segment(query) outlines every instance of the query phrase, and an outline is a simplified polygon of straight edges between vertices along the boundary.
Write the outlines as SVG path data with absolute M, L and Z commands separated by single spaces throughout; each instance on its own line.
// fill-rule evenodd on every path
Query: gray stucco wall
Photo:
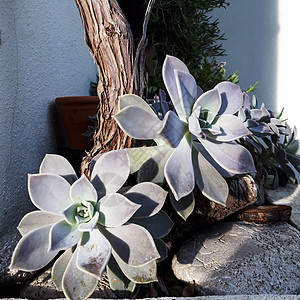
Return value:
M 55 152 L 57 140 L 55 134 L 55 123 L 57 119 L 54 107 L 54 99 L 60 96 L 89 95 L 89 82 L 96 80 L 96 67 L 85 43 L 83 29 L 75 1 L 71 0 L 38 0 L 26 0 L 22 1 L 12 0 L 0 1 L 0 146 L 0 204 L 1 208 L 0 221 L 0 236 L 11 228 L 15 228 L 22 216 L 28 211 L 33 209 L 27 194 L 27 173 L 36 173 L 45 154 Z

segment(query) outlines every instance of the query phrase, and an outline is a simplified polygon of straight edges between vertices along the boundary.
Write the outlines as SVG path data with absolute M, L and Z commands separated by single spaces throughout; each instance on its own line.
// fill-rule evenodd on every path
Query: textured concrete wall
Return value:
M 39 0 L 21 0 L 0 1 L 0 137 L 0 185 L 0 204 L 1 208 L 0 223 L 0 236 L 9 229 L 16 226 L 20 219 L 25 213 L 33 208 L 27 195 L 27 173 L 36 173 L 45 154 L 55 152 L 57 140 L 55 135 L 57 118 L 55 112 L 54 99 L 59 96 L 89 95 L 89 82 L 96 79 L 96 68 L 84 40 L 83 29 L 77 8 L 74 0 Z
M 285 106 L 285 112 L 284 117 L 289 119 L 288 124 L 295 125 L 300 129 L 300 120 L 298 116 L 300 107 L 300 98 L 295 92 L 295 88 L 298 84 L 300 62 L 298 56 L 300 49 L 300 37 L 298 30 L 300 23 L 299 15 L 300 11 L 300 0 L 288 0 L 284 1 L 278 0 L 229 0 L 230 6 L 225 10 L 220 8 L 214 12 L 212 16 L 219 18 L 221 32 L 224 32 L 227 40 L 223 42 L 224 47 L 228 56 L 221 59 L 227 62 L 226 68 L 229 75 L 239 70 L 241 88 L 245 89 L 259 80 L 259 88 L 254 93 L 260 103 L 264 102 L 269 109 L 280 112 L 281 108 Z

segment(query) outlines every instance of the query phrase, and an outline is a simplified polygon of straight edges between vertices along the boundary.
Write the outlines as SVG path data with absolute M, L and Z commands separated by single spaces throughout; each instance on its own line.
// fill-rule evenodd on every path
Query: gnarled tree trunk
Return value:
M 148 6 L 146 12 L 143 27 L 143 35 L 138 45 L 135 57 L 134 56 L 134 47 L 132 31 L 117 1 L 118 0 L 75 0 L 78 7 L 84 28 L 85 34 L 85 41 L 98 68 L 99 78 L 99 82 L 97 90 L 99 98 L 98 119 L 98 125 L 94 138 L 94 147 L 82 161 L 81 169 L 81 173 L 89 174 L 89 165 L 92 158 L 99 153 L 106 152 L 111 150 L 120 149 L 132 146 L 133 140 L 124 134 L 112 117 L 117 112 L 118 106 L 118 96 L 128 93 L 133 93 L 142 95 L 145 85 L 144 71 L 145 65 L 145 51 L 147 44 L 147 39 L 146 32 L 150 16 L 155 0 L 149 0 Z
M 82 173 L 88 170 L 90 161 L 96 154 L 115 149 L 130 147 L 132 143 L 132 139 L 124 134 L 112 117 L 117 111 L 117 104 L 119 96 L 133 91 L 132 81 L 133 71 L 133 36 L 129 25 L 117 1 L 115 0 L 76 0 L 84 28 L 85 32 L 85 41 L 98 68 L 99 77 L 98 92 L 99 99 L 98 120 L 98 127 L 94 136 L 94 146 L 84 159 L 81 168 Z

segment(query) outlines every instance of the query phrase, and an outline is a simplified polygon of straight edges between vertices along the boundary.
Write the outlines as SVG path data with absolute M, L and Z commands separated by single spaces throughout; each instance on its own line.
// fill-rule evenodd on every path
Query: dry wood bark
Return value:
M 78 7 L 84 28 L 85 34 L 85 41 L 98 68 L 99 78 L 99 82 L 97 91 L 99 96 L 98 121 L 98 125 L 94 138 L 94 147 L 82 161 L 81 172 L 89 176 L 89 165 L 92 158 L 99 153 L 130 147 L 133 143 L 132 139 L 124 134 L 112 117 L 117 111 L 118 107 L 117 105 L 119 96 L 127 93 L 134 93 L 141 96 L 145 88 L 144 67 L 145 69 L 145 51 L 147 44 L 147 39 L 146 32 L 150 16 L 155 0 L 149 0 L 148 6 L 146 12 L 143 27 L 143 35 L 137 49 L 134 60 L 134 49 L 133 36 L 129 25 L 117 1 L 115 0 L 75 0 Z
M 98 121 L 98 127 L 94 136 L 94 146 L 84 159 L 81 168 L 81 172 L 88 173 L 89 164 L 92 158 L 99 153 L 106 152 L 110 150 L 130 147 L 132 143 L 132 139 L 124 134 L 112 117 L 117 111 L 118 96 L 133 92 L 132 80 L 133 72 L 133 36 L 129 25 L 117 1 L 115 0 L 76 0 L 85 33 L 85 41 L 98 68 L 99 77 L 98 94 L 99 98 Z

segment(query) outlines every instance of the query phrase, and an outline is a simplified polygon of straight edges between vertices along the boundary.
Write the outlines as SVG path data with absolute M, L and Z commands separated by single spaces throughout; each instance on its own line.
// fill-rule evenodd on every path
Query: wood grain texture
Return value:
M 134 48 L 132 32 L 128 23 L 117 1 L 115 0 L 75 0 L 78 8 L 83 25 L 85 34 L 85 41 L 93 57 L 98 69 L 99 81 L 97 92 L 99 97 L 98 120 L 98 126 L 94 138 L 94 146 L 83 160 L 81 167 L 81 173 L 85 173 L 89 176 L 89 165 L 91 160 L 96 154 L 132 146 L 132 139 L 124 134 L 112 117 L 118 111 L 118 97 L 124 94 L 133 92 L 132 80 L 133 72 L 133 58 Z

